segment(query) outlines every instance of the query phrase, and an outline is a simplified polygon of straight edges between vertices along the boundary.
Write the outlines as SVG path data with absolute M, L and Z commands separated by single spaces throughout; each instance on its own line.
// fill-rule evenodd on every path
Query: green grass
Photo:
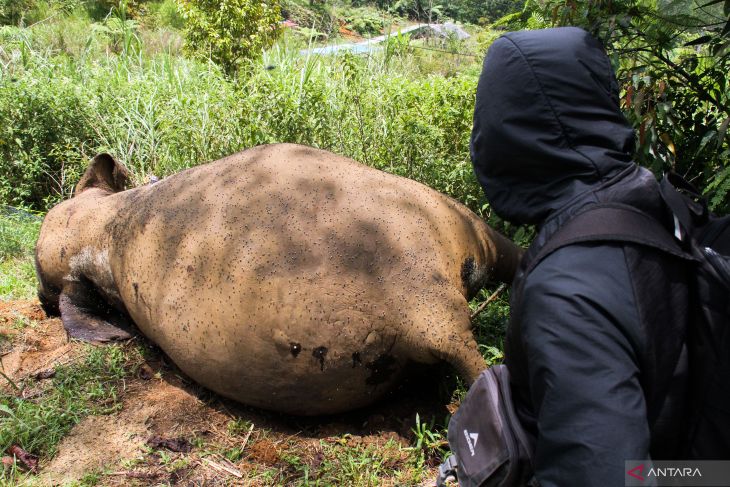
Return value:
M 4 300 L 15 299 L 31 299 L 35 296 L 37 288 L 34 264 L 31 257 L 23 257 L 4 260 L 0 263 L 0 299 Z
M 37 287 L 33 257 L 33 251 L 40 227 L 40 219 L 34 215 L 29 215 L 21 213 L 11 213 L 7 211 L 0 213 L 0 300 L 17 299 L 31 299 L 35 295 Z
M 37 238 L 40 225 L 40 218 L 34 215 L 11 209 L 5 210 L 0 209 L 0 259 L 5 259 L 22 256 L 25 256 L 31 252 Z
M 74 364 L 57 367 L 51 386 L 44 389 L 40 395 L 30 400 L 20 398 L 14 395 L 0 394 L 0 451 L 4 451 L 13 444 L 17 444 L 27 451 L 46 458 L 54 455 L 58 443 L 73 426 L 89 414 L 108 414 L 118 410 L 123 385 L 121 381 L 134 367 L 141 356 L 136 350 L 117 345 L 100 347 L 86 346 L 82 360 Z M 34 386 L 31 379 L 21 384 L 15 384 L 20 388 L 29 388 Z
M 382 447 L 372 446 L 374 445 L 347 447 L 329 446 L 330 451 L 319 472 L 317 480 L 323 485 L 350 485 L 354 486 L 367 485 L 377 485 L 380 478 L 392 473 L 393 466 L 388 463 L 396 463 L 401 461 L 401 447 L 392 441 Z M 307 476 L 305 475 L 301 485 L 308 485 Z M 396 453 L 393 457 L 387 453 Z
M 17 396 L 0 393 L 0 451 L 4 451 L 11 445 L 17 445 L 45 461 L 53 456 L 61 439 L 78 423 L 88 415 L 110 414 L 119 410 L 124 386 L 124 379 L 133 374 L 141 360 L 142 354 L 139 349 L 121 345 L 97 347 L 86 345 L 78 361 L 71 364 L 56 367 L 56 373 L 49 385 L 31 399 L 23 399 Z M 0 487 L 20 485 L 36 485 L 35 476 L 20 469 L 15 464 L 11 469 L 0 470 Z M 96 485 L 100 478 L 99 472 L 89 472 L 78 482 L 72 485 L 85 486 Z M 29 389 L 36 386 L 32 378 L 14 385 L 21 390 Z M 0 381 L 6 380 L 0 376 Z
M 383 444 L 364 444 L 348 445 L 346 434 L 341 443 L 321 442 L 321 462 L 312 463 L 312 459 L 297 453 L 286 453 L 281 456 L 287 470 L 277 472 L 271 479 L 272 485 L 282 484 L 305 487 L 318 486 L 334 486 L 345 485 L 355 487 L 369 487 L 383 484 L 386 479 L 391 480 L 393 485 L 413 486 L 422 481 L 426 470 L 422 457 L 414 448 L 404 446 L 393 440 L 389 440 Z M 271 476 L 273 472 L 263 471 L 259 479 Z

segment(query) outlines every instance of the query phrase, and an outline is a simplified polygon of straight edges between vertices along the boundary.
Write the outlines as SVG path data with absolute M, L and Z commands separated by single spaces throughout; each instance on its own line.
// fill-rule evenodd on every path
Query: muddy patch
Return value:
M 68 340 L 60 319 L 46 319 L 38 302 L 17 301 L 12 303 L 0 302 L 0 370 L 5 376 L 0 381 L 0 393 L 12 393 L 23 380 L 29 378 L 42 379 L 52 377 L 54 367 L 74 362 L 78 351 Z

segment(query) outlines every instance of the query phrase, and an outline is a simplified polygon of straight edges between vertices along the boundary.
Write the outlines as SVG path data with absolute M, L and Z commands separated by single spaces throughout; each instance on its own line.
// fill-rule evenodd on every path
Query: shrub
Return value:
M 24 14 L 32 7 L 34 2 L 31 0 L 0 0 L 0 24 L 18 25 L 24 17 Z
M 175 29 L 183 29 L 184 25 L 184 19 L 178 7 L 176 0 L 164 0 L 150 4 L 148 14 L 151 21 L 152 27 L 165 27 Z
M 383 18 L 378 13 L 368 9 L 354 9 L 346 16 L 347 28 L 362 35 L 375 35 L 380 34 L 384 26 Z
M 253 0 L 179 0 L 186 23 L 185 32 L 186 50 L 199 57 L 208 58 L 222 67 L 227 74 L 232 75 L 238 70 L 243 60 L 257 58 L 265 47 L 269 47 L 277 37 L 279 31 L 280 9 L 278 0 L 257 1 Z
M 15 81 L 10 78 L 0 79 L 0 119 L 5 121 L 0 128 L 0 201 L 14 205 L 41 208 L 67 195 L 71 187 L 70 181 L 78 177 L 82 156 L 79 152 L 92 138 L 91 128 L 87 124 L 85 93 L 76 83 L 48 71 L 34 69 L 32 77 L 23 77 Z

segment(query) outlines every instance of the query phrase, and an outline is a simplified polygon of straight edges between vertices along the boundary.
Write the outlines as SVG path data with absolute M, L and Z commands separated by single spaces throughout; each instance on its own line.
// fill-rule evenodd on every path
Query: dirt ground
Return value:
M 374 446 L 385 457 L 384 465 L 394 470 L 407 467 L 409 452 L 403 448 L 413 446 L 415 416 L 442 418 L 447 414 L 446 406 L 440 401 L 433 370 L 423 372 L 374 406 L 343 415 L 315 418 L 299 418 L 248 408 L 222 398 L 192 383 L 159 352 L 154 353 L 122 384 L 121 409 L 114 414 L 86 417 L 61 441 L 56 455 L 50 459 L 42 458 L 37 479 L 41 485 L 62 485 L 74 482 L 93 472 L 98 476 L 98 485 L 284 485 L 301 483 L 303 468 L 312 479 L 322 465 L 336 460 L 326 458 L 328 445 L 360 447 Z M 0 341 L 1 370 L 16 384 L 31 376 L 39 378 L 36 391 L 26 389 L 21 393 L 30 400 L 53 382 L 41 379 L 61 364 L 71 364 L 83 354 L 84 344 L 68 340 L 59 319 L 46 317 L 37 302 L 31 301 L 0 302 L 0 331 L 6 338 Z M 427 472 L 426 479 L 436 478 L 436 461 L 432 460 Z M 376 485 L 402 485 L 385 475 Z M 18 394 L 1 379 L 0 393 Z M 16 326 L 20 318 L 33 323 L 24 327 Z M 237 452 L 231 461 L 223 455 L 232 451 Z M 149 346 L 142 338 L 134 338 Z M 420 485 L 435 485 L 428 481 Z

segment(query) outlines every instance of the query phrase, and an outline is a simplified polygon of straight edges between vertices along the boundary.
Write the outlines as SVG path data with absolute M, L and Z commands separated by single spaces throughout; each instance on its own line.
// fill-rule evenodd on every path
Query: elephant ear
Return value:
M 99 188 L 111 193 L 114 193 L 125 190 L 129 180 L 129 173 L 126 167 L 121 163 L 117 161 L 110 155 L 106 153 L 102 153 L 95 156 L 84 174 L 75 188 L 75 194 L 78 194 L 85 190 L 92 188 Z

